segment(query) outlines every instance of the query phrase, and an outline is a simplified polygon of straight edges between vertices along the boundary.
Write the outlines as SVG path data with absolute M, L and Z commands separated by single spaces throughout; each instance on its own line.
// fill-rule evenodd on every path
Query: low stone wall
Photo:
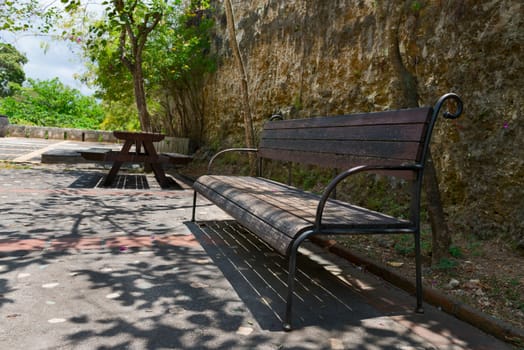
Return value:
M 12 124 L 7 126 L 7 135 L 14 137 L 42 138 L 49 139 L 72 140 L 77 141 L 108 142 L 116 142 L 116 139 L 111 131 L 101 131 L 65 128 L 45 127 L 14 125 Z
M 16 125 L 10 124 L 4 127 L 7 136 L 16 137 L 38 138 L 64 140 L 97 142 L 112 143 L 122 142 L 115 138 L 112 131 L 101 131 L 66 128 L 44 127 Z M 188 138 L 170 137 L 166 136 L 164 140 L 154 143 L 158 152 L 189 154 L 190 150 L 190 143 Z

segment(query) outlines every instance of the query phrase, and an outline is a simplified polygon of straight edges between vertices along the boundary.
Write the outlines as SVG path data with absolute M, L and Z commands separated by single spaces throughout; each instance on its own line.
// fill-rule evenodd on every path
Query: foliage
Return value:
M 140 131 L 140 122 L 136 113 L 136 108 L 133 104 L 132 98 L 128 100 L 103 101 L 102 106 L 105 112 L 105 118 L 101 125 L 101 129 L 108 130 L 117 130 Z
M 161 21 L 176 11 L 180 4 L 180 0 L 168 2 L 161 0 L 140 1 L 118 0 L 108 0 L 101 2 L 105 9 L 104 16 L 99 20 L 91 23 L 85 35 L 85 44 L 84 48 L 88 57 L 94 62 L 101 63 L 109 63 L 108 68 L 112 66 L 116 67 L 115 73 L 125 72 L 131 76 L 134 95 L 142 130 L 151 131 L 151 123 L 146 94 L 146 83 L 143 62 L 143 56 L 148 44 L 150 34 L 159 26 L 163 25 Z M 66 10 L 76 15 L 83 5 L 80 0 L 62 0 L 66 5 Z M 98 77 L 104 83 L 110 83 L 99 73 Z M 121 80 L 113 80 L 110 85 L 118 84 Z
M 215 61 L 207 55 L 209 51 L 209 33 L 214 23 L 206 14 L 207 5 L 201 5 L 202 1 L 192 1 L 191 5 L 177 15 L 165 19 L 163 27 L 151 34 L 151 41 L 147 55 L 144 60 L 147 68 L 151 73 L 151 82 L 160 84 L 169 87 L 169 83 L 202 75 L 197 73 L 213 71 L 215 67 Z
M 142 120 L 142 128 L 146 128 L 149 122 L 143 120 L 145 112 L 150 120 L 152 130 L 165 132 L 171 135 L 198 137 L 199 131 L 193 133 L 190 128 L 196 128 L 203 123 L 199 119 L 203 114 L 199 97 L 199 88 L 203 75 L 214 69 L 214 60 L 209 57 L 209 33 L 213 23 L 207 13 L 209 1 L 195 0 L 187 3 L 185 8 L 180 1 L 166 3 L 159 1 L 137 1 L 132 3 L 125 1 L 104 1 L 105 13 L 101 19 L 88 21 L 88 30 L 81 31 L 84 21 L 71 22 L 69 31 L 65 35 L 71 40 L 81 43 L 85 56 L 91 62 L 87 79 L 100 88 L 97 95 L 104 101 L 104 106 L 111 106 L 111 111 L 108 115 L 109 120 L 103 124 L 105 128 L 110 125 L 120 129 L 130 127 L 134 122 L 127 123 L 125 116 L 135 119 L 129 111 L 129 102 L 134 100 Z M 68 8 L 71 13 L 81 8 L 80 1 L 67 1 Z M 159 19 L 153 29 L 151 21 L 155 18 Z
M 456 268 L 458 265 L 457 261 L 456 261 L 452 259 L 445 258 L 441 258 L 438 262 L 434 267 L 438 270 L 450 270 Z
M 152 35 L 151 48 L 148 52 L 153 54 L 145 57 L 148 69 L 151 73 L 151 80 L 154 89 L 153 93 L 162 108 L 159 122 L 163 130 L 169 134 L 191 138 L 196 144 L 200 143 L 203 134 L 204 114 L 202 92 L 203 79 L 208 73 L 213 72 L 216 68 L 215 58 L 210 54 L 210 35 L 214 22 L 211 17 L 208 3 L 200 0 L 193 0 L 178 17 L 171 18 L 172 22 L 165 27 L 166 31 L 157 31 Z
M 55 79 L 43 81 L 28 79 L 28 87 L 23 87 L 16 91 L 12 96 L 6 97 L 0 100 L 0 113 L 8 115 L 11 123 L 15 124 L 60 127 L 65 127 L 89 129 L 99 129 L 104 117 L 104 113 L 102 108 L 97 102 L 94 97 L 84 96 L 77 90 L 64 86 L 56 77 Z
M 393 241 L 393 247 L 396 253 L 403 256 L 407 256 L 411 257 L 415 255 L 415 245 L 414 239 L 412 234 L 400 234 L 394 236 Z M 431 236 L 427 231 L 423 230 L 421 232 L 421 255 L 429 255 L 431 251 L 432 247 Z
M 460 247 L 455 245 L 453 245 L 449 247 L 449 253 L 452 257 L 456 258 L 460 258 L 463 257 L 463 253 Z
M 25 74 L 22 65 L 28 62 L 26 56 L 21 53 L 12 45 L 4 43 L 0 43 L 0 97 L 4 97 L 10 95 L 14 92 L 13 90 L 20 86 L 25 80 Z
M 46 33 L 51 30 L 60 16 L 60 12 L 53 4 L 53 2 L 46 4 L 38 0 L 6 0 L 4 1 L 0 1 L 0 30 L 4 30 L 12 32 L 35 30 L 40 33 Z

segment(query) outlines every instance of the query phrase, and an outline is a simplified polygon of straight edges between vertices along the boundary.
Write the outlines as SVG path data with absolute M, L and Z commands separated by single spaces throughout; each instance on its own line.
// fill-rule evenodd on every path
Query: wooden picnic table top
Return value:
M 113 134 L 116 138 L 123 140 L 130 140 L 136 142 L 157 142 L 163 140 L 166 135 L 158 133 L 140 132 L 118 131 L 114 131 Z

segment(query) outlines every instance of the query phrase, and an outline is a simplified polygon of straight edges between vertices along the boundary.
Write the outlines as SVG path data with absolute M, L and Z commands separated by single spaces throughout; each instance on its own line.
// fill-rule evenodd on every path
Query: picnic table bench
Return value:
M 458 118 L 462 112 L 462 102 L 456 94 L 450 93 L 441 97 L 434 106 L 409 109 L 303 119 L 268 121 L 264 126 L 258 148 L 237 148 L 220 151 L 210 160 L 209 169 L 216 158 L 228 152 L 255 152 L 257 159 L 257 176 L 245 176 L 203 175 L 194 182 L 194 197 L 192 221 L 195 221 L 197 193 L 202 195 L 222 209 L 288 259 L 288 272 L 286 310 L 283 324 L 284 330 L 291 330 L 292 310 L 297 253 L 299 247 L 304 240 L 313 235 L 380 234 L 412 234 L 414 238 L 416 271 L 416 312 L 423 312 L 420 234 L 420 208 L 422 179 L 431 136 L 435 122 L 445 102 L 449 100 L 455 101 L 455 112 L 445 111 L 442 116 L 453 119 Z M 337 187 L 344 179 L 361 172 L 371 172 L 405 178 L 410 185 L 410 212 L 407 220 L 331 198 Z M 325 188 L 320 196 L 286 184 L 262 177 L 263 159 L 319 165 L 326 168 L 342 169 Z
M 163 140 L 165 135 L 156 133 L 136 132 L 114 131 L 113 133 L 116 138 L 124 141 L 122 148 L 118 151 L 102 148 L 93 148 L 79 152 L 85 160 L 97 161 L 112 162 L 112 167 L 109 172 L 104 181 L 104 186 L 109 186 L 113 183 L 120 168 L 125 163 L 144 163 L 145 168 L 150 168 L 153 172 L 157 181 L 162 188 L 169 186 L 169 182 L 165 174 L 162 164 L 169 163 L 176 165 L 183 165 L 188 163 L 192 160 L 192 156 L 176 153 L 157 153 L 153 143 Z M 132 146 L 136 147 L 132 152 Z

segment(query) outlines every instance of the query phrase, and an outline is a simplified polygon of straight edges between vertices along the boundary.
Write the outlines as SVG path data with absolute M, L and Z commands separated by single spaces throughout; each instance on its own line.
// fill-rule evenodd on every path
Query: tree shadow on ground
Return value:
M 226 221 L 199 223 L 200 230 L 193 230 L 196 237 L 215 263 L 219 267 L 256 318 L 262 329 L 273 331 L 282 331 L 282 321 L 285 308 L 285 301 L 287 290 L 287 261 L 279 254 L 235 222 Z M 293 325 L 298 328 L 316 325 L 333 329 L 342 329 L 349 325 L 358 325 L 362 317 L 367 318 L 378 317 L 378 313 L 363 302 L 360 297 L 324 271 L 322 267 L 300 254 L 298 265 Z
M 323 259 L 321 249 L 311 244 L 305 244 L 298 257 L 297 266 L 296 288 L 293 307 L 293 328 L 299 330 L 321 328 L 337 333 L 346 332 L 357 334 L 364 332 L 364 336 L 354 344 L 355 348 L 365 349 L 368 343 L 377 345 L 381 344 L 386 348 L 404 343 L 412 346 L 416 343 L 411 337 L 421 331 L 432 337 L 436 341 L 447 346 L 463 346 L 469 342 L 465 339 L 474 339 L 480 331 L 467 325 L 456 328 L 446 322 L 446 316 L 440 311 L 428 306 L 424 315 L 414 313 L 414 297 L 406 294 L 377 278 L 366 274 L 348 262 L 344 262 L 342 267 Z M 287 294 L 287 260 L 253 234 L 234 221 L 209 221 L 188 224 L 197 239 L 230 283 L 261 327 L 272 332 L 281 330 L 281 324 L 285 309 L 285 298 Z M 487 342 L 482 348 L 488 349 L 494 345 Z M 391 324 L 396 322 L 402 325 L 400 329 Z M 418 346 L 426 347 L 427 343 Z
M 1 202 L 0 248 L 7 248 L 0 253 L 0 337 L 5 348 L 106 348 L 245 349 L 257 348 L 330 349 L 334 338 L 346 347 L 355 349 L 396 348 L 403 346 L 423 347 L 424 343 L 413 335 L 409 327 L 400 327 L 390 318 L 373 309 L 365 297 L 369 292 L 353 284 L 345 284 L 328 275 L 318 263 L 300 257 L 295 315 L 295 331 L 288 333 L 280 331 L 287 270 L 284 260 L 239 227 L 226 222 L 223 226 L 185 224 L 192 201 L 191 193 L 180 191 L 131 191 L 119 189 L 70 188 L 70 184 L 81 176 L 80 172 L 57 173 L 22 170 L 11 175 L 0 174 L 4 183 L 14 185 L 0 187 L 1 195 L 8 198 Z M 445 334 L 454 334 L 449 329 L 424 319 L 419 324 Z M 126 239 L 122 245 L 107 243 L 116 237 Z M 193 240 L 192 232 L 201 244 Z M 16 249 L 8 249 L 12 243 Z

